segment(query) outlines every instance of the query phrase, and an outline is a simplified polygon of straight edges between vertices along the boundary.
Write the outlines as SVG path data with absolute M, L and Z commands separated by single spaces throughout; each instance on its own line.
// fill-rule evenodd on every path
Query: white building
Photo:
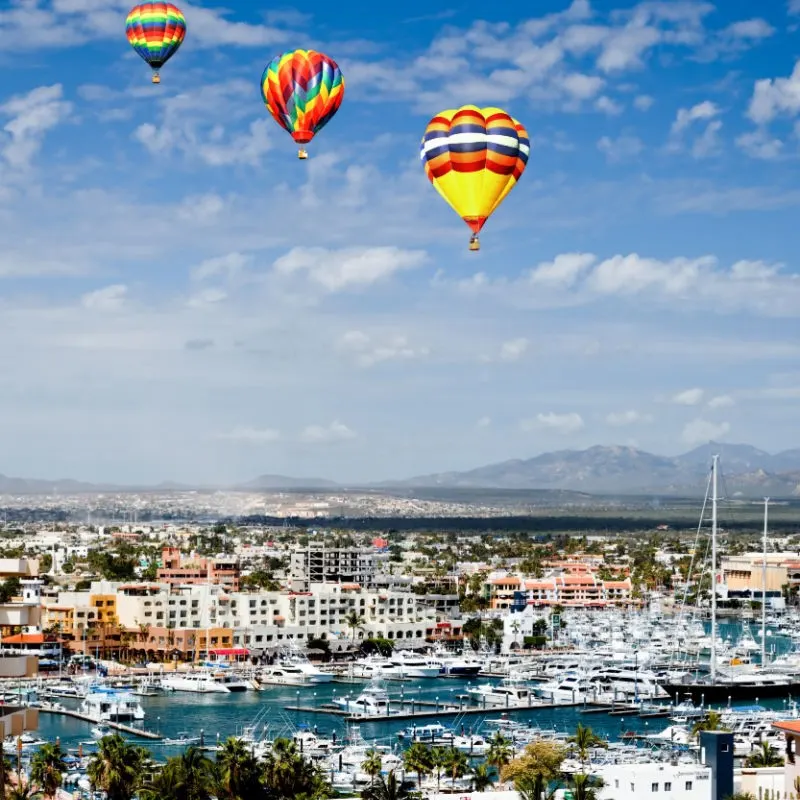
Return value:
M 603 779 L 604 787 L 597 793 L 600 800 L 643 800 L 647 798 L 654 800 L 711 800 L 711 768 L 703 765 L 656 763 L 604 765 L 592 770 L 593 774 Z
M 312 545 L 308 547 L 294 550 L 291 555 L 290 568 L 292 589 L 307 591 L 311 583 L 356 583 L 364 586 L 372 583 L 376 572 L 377 559 L 375 551 L 367 548 L 327 548 L 321 545 Z

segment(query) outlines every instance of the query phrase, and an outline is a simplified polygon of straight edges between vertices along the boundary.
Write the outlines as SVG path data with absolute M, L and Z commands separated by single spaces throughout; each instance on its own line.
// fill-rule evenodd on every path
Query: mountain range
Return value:
M 66 479 L 51 481 L 0 476 L 0 494 L 67 494 L 139 491 L 143 492 L 225 488 L 244 491 L 270 491 L 311 489 L 336 490 L 363 488 L 374 491 L 416 488 L 456 489 L 561 490 L 600 494 L 651 494 L 672 495 L 691 494 L 704 490 L 708 477 L 712 454 L 720 454 L 722 493 L 728 496 L 735 494 L 750 497 L 800 497 L 800 447 L 772 454 L 746 444 L 724 444 L 710 442 L 673 458 L 626 446 L 596 446 L 583 450 L 564 450 L 544 453 L 528 459 L 513 459 L 460 472 L 435 473 L 397 481 L 386 481 L 358 487 L 320 478 L 295 478 L 267 473 L 245 483 L 230 487 L 192 486 L 170 482 L 152 486 L 122 486 L 110 484 L 95 484 Z

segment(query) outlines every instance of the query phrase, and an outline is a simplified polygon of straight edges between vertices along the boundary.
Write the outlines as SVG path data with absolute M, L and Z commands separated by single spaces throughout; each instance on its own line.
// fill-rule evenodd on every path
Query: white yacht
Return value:
M 536 689 L 536 694 L 546 702 L 554 704 L 566 704 L 597 700 L 606 694 L 595 685 L 589 682 L 584 675 L 568 672 L 539 685 Z
M 540 704 L 539 700 L 535 698 L 530 688 L 513 681 L 505 680 L 500 685 L 484 684 L 474 687 L 468 687 L 467 692 L 477 704 L 488 706 L 514 706 Z
M 387 691 L 380 681 L 374 680 L 354 699 L 348 696 L 334 698 L 333 702 L 340 707 L 351 713 L 369 716 L 388 715 L 390 701 Z
M 95 687 L 87 694 L 80 707 L 81 712 L 99 722 L 112 721 L 116 722 L 139 721 L 145 719 L 145 712 L 134 696 L 127 692 L 120 692 L 110 689 Z
M 593 670 L 587 675 L 587 679 L 602 690 L 625 699 L 645 698 L 650 699 L 669 699 L 669 694 L 662 686 L 657 683 L 656 676 L 651 672 L 643 670 L 636 670 L 613 667 L 601 667 Z
M 161 684 L 164 689 L 175 691 L 181 691 L 199 693 L 227 693 L 231 691 L 229 687 L 216 680 L 213 672 L 201 671 L 200 672 L 178 673 L 162 677 Z
M 450 654 L 443 651 L 439 651 L 434 653 L 432 661 L 438 663 L 440 670 L 440 674 L 452 677 L 476 677 L 483 667 L 482 662 L 470 657 L 461 655 Z
M 254 688 L 253 684 L 238 674 L 231 672 L 221 672 L 213 676 L 214 681 L 224 687 L 230 692 L 240 692 L 249 690 Z
M 362 678 L 370 680 L 382 678 L 386 678 L 401 677 L 398 667 L 390 662 L 389 660 L 380 656 L 371 655 L 357 660 L 351 664 L 347 674 L 354 678 Z
M 389 665 L 395 669 L 401 677 L 422 678 L 433 678 L 438 677 L 441 671 L 441 665 L 437 662 L 431 659 L 424 657 L 415 655 L 406 650 L 400 650 L 393 654 L 389 661 Z
M 303 685 L 327 683 L 333 681 L 333 674 L 324 672 L 309 662 L 299 661 L 285 661 L 274 665 L 265 667 L 259 673 L 258 680 L 265 684 L 288 685 Z
M 302 727 L 294 733 L 292 738 L 301 753 L 307 757 L 312 758 L 321 758 L 331 756 L 337 749 L 336 743 L 331 739 L 321 737 L 306 727 Z

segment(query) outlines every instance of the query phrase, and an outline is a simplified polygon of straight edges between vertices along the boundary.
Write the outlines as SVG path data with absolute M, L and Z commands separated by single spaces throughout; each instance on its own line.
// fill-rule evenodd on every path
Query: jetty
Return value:
M 57 709 L 50 707 L 36 707 L 39 713 L 58 715 L 78 719 L 94 725 L 103 725 L 116 730 L 149 740 L 161 740 L 165 737 L 157 733 L 138 728 L 119 722 L 102 720 L 92 717 L 81 712 L 69 709 Z

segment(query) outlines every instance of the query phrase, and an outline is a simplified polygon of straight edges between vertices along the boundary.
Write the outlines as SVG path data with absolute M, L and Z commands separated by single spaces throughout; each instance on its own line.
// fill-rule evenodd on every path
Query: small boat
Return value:
M 178 732 L 176 737 L 168 738 L 163 739 L 160 743 L 165 746 L 188 746 L 198 744 L 201 740 L 200 736 L 194 737 L 190 736 L 188 732 L 184 731 Z
M 102 687 L 92 687 L 81 705 L 80 711 L 98 722 L 109 721 L 121 722 L 132 721 L 142 721 L 145 717 L 145 712 L 136 699 L 129 692 L 119 692 L 115 690 Z

